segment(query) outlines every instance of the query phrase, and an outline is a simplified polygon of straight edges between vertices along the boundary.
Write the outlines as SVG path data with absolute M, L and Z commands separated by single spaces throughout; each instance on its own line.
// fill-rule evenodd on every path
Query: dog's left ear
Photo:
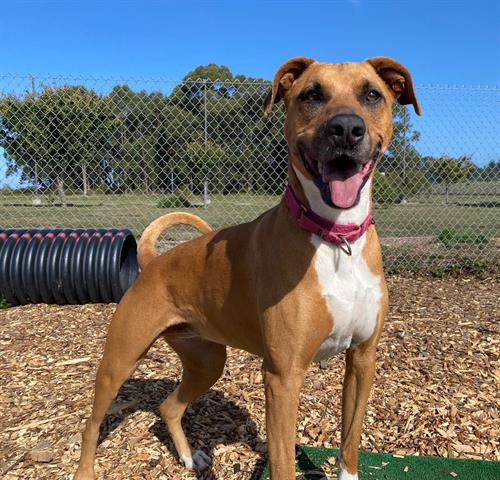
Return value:
M 376 57 L 371 59 L 366 60 L 375 70 L 378 74 L 390 88 L 398 102 L 403 105 L 412 104 L 416 113 L 419 115 L 423 114 L 415 94 L 412 79 L 408 70 L 401 64 L 387 57 Z
M 285 94 L 291 87 L 295 81 L 306 69 L 310 65 L 315 62 L 314 60 L 306 57 L 297 57 L 289 60 L 282 65 L 277 72 L 274 77 L 271 90 L 264 101 L 264 117 L 267 119 L 272 109 L 273 105 L 283 98 Z

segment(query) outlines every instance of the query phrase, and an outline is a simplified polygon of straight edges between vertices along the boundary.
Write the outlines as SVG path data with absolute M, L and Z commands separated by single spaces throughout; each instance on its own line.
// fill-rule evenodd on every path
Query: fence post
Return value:
M 402 165 L 402 183 L 403 189 L 401 203 L 406 203 L 406 187 L 407 183 L 406 170 L 407 165 L 406 164 L 406 149 L 407 145 L 403 144 Z M 406 106 L 403 106 L 403 130 L 406 132 L 408 125 L 408 111 Z
M 35 155 L 34 162 L 34 191 L 32 197 L 32 205 L 39 205 L 42 203 L 40 198 L 38 194 L 39 183 L 38 172 L 38 161 Z M 34 76 L 30 75 L 33 99 L 37 97 L 36 89 L 36 80 Z
M 208 130 L 207 107 L 207 81 L 205 78 L 204 83 L 204 90 L 203 88 L 204 94 L 204 142 L 206 148 L 208 140 L 208 136 L 207 132 Z
M 207 81 L 205 78 L 204 83 L 204 90 L 203 88 L 204 94 L 204 143 L 206 149 L 208 140 L 208 127 L 207 104 Z M 209 202 L 208 197 L 208 183 L 207 179 L 204 180 L 203 203 L 203 208 L 207 210 Z
M 203 209 L 207 209 L 209 204 L 208 189 L 208 182 L 206 179 L 204 182 L 203 205 Z

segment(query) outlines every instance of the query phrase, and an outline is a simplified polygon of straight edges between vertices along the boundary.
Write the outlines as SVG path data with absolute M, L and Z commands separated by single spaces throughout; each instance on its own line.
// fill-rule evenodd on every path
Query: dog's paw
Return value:
M 84 472 L 83 471 L 79 469 L 75 474 L 73 478 L 73 480 L 95 480 L 95 476 L 93 472 L 90 471 Z
M 201 471 L 209 467 L 211 463 L 210 457 L 200 450 L 198 450 L 191 456 L 187 456 L 181 455 L 181 459 L 186 467 L 194 470 Z
M 358 474 L 353 474 L 349 473 L 341 467 L 339 469 L 338 480 L 358 480 Z

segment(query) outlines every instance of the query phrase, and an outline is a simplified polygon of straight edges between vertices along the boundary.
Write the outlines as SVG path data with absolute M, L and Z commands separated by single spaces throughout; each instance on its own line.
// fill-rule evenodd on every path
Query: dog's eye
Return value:
M 307 93 L 305 98 L 310 101 L 318 101 L 320 100 L 320 96 L 318 92 L 316 91 L 311 91 Z
M 319 102 L 322 100 L 322 96 L 320 91 L 316 88 L 312 88 L 301 93 L 299 97 L 301 101 L 312 102 Z
M 366 100 L 371 103 L 375 102 L 381 98 L 381 94 L 376 90 L 371 90 L 367 93 L 366 97 Z

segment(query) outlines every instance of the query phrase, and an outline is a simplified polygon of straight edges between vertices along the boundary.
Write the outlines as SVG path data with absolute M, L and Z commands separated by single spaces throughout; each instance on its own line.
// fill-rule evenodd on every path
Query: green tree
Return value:
M 415 168 L 420 169 L 422 166 L 422 158 L 416 149 L 415 144 L 420 138 L 420 133 L 413 129 L 409 112 L 407 107 L 399 104 L 395 103 L 393 109 L 393 133 L 391 141 L 385 153 L 384 164 L 384 169 L 388 171 L 394 170 L 401 171 L 403 176 L 405 172 Z
M 446 205 L 449 200 L 449 186 L 468 176 L 473 168 L 473 165 L 469 156 L 463 156 L 456 158 L 445 156 L 439 157 L 441 158 L 430 159 L 430 170 L 435 181 L 439 183 L 443 183 L 445 185 Z
M 191 112 L 170 104 L 166 104 L 162 110 L 161 123 L 156 140 L 155 151 L 155 166 L 157 170 L 157 188 L 163 191 L 173 192 L 187 177 L 186 156 L 185 152 L 188 144 L 201 137 L 201 126 L 202 122 L 200 118 Z
M 184 76 L 181 84 L 175 87 L 170 97 L 171 101 L 182 108 L 190 111 L 196 114 L 203 114 L 204 108 L 207 102 L 213 98 L 228 97 L 230 94 L 233 77 L 228 67 L 222 65 L 210 64 L 206 66 L 200 66 L 190 72 Z
M 500 161 L 498 160 L 496 161 L 492 160 L 482 169 L 481 180 L 490 181 L 500 181 Z
M 411 196 L 428 187 L 429 183 L 426 178 L 424 171 L 424 163 L 422 157 L 417 150 L 415 144 L 420 140 L 420 133 L 413 129 L 409 112 L 407 107 L 399 104 L 395 103 L 393 109 L 393 133 L 391 141 L 381 161 L 381 170 L 387 174 L 385 179 L 380 179 L 379 184 L 385 186 L 383 191 L 391 191 L 390 195 L 384 194 L 384 198 L 391 198 L 399 202 Z M 390 183 L 391 187 L 387 187 Z
M 37 189 L 44 186 L 56 187 L 61 205 L 66 205 L 65 188 L 81 189 L 87 195 L 89 187 L 89 172 L 94 169 L 109 148 L 113 132 L 117 125 L 113 118 L 108 99 L 82 87 L 64 86 L 58 88 L 44 87 L 41 94 L 29 93 L 21 98 L 7 97 L 0 100 L 0 146 L 4 148 L 8 166 L 8 175 L 16 172 L 21 174 L 21 179 L 27 181 Z
M 264 132 L 275 134 L 282 138 L 281 126 L 276 130 L 271 130 L 270 126 L 277 126 L 282 118 L 277 115 L 265 126 L 262 115 L 262 104 L 269 87 L 269 82 L 241 75 L 233 76 L 227 67 L 212 64 L 205 66 L 200 66 L 185 76 L 182 84 L 176 87 L 171 96 L 172 102 L 180 108 L 193 114 L 199 121 L 199 129 L 193 136 L 198 141 L 223 146 L 226 156 L 223 186 L 220 181 L 214 182 L 226 193 L 243 190 L 248 191 L 262 190 L 278 176 L 282 176 L 283 158 L 286 165 L 286 150 L 284 156 L 281 148 L 277 148 L 274 138 L 265 137 Z M 218 172 L 212 171 L 212 177 L 216 177 Z
M 115 143 L 116 147 L 113 152 L 112 163 L 114 169 L 119 168 L 121 175 L 121 189 L 150 191 L 154 189 L 156 177 L 155 172 L 156 152 L 155 147 L 162 122 L 162 113 L 165 101 L 165 97 L 160 93 L 149 94 L 143 91 L 137 92 L 132 91 L 127 85 L 121 85 L 113 88 L 109 97 L 113 109 L 113 113 L 119 122 L 120 127 L 115 133 Z
M 214 172 L 225 172 L 224 166 L 227 156 L 222 146 L 212 143 L 194 142 L 187 145 L 185 151 L 185 175 L 187 178 L 189 186 L 192 192 L 199 193 L 203 192 L 205 183 L 210 183 L 212 188 L 218 191 L 222 191 L 222 186 L 225 180 L 221 175 L 213 175 Z

